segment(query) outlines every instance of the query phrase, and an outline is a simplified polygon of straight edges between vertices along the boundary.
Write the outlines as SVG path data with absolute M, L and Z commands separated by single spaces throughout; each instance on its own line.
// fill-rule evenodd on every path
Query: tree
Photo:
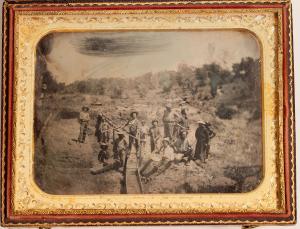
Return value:
M 64 87 L 64 83 L 58 83 L 53 76 L 52 73 L 47 70 L 42 74 L 42 81 L 44 86 L 45 84 L 46 88 L 46 92 L 50 92 L 55 93 L 63 89 Z
M 113 88 L 111 98 L 116 99 L 118 99 L 122 98 L 123 94 L 123 89 L 120 87 L 117 86 Z
M 77 88 L 78 92 L 83 93 L 87 93 L 88 91 L 87 83 L 84 81 L 79 81 L 77 85 Z
M 208 71 L 204 70 L 206 69 L 200 68 L 196 68 L 195 73 L 196 78 L 198 82 L 198 86 L 203 87 L 201 86 L 205 86 L 208 76 Z
M 247 85 L 250 91 L 257 94 L 260 94 L 260 64 L 258 59 L 256 60 L 250 57 L 246 57 L 248 58 L 242 58 L 241 62 L 239 63 L 233 64 L 232 68 L 233 70 L 233 77 L 236 78 L 242 79 Z

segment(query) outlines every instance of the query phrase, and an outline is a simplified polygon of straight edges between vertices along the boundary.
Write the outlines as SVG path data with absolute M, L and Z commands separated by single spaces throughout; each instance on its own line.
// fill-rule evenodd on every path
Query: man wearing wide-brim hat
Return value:
M 78 138 L 78 142 L 83 143 L 85 142 L 85 139 L 87 134 L 89 121 L 90 119 L 89 111 L 89 107 L 87 106 L 83 106 L 79 116 L 80 130 L 79 136 Z
M 210 131 L 206 126 L 206 122 L 203 120 L 199 120 L 197 121 L 198 125 L 198 128 L 196 129 L 195 136 L 197 140 L 194 157 L 197 160 L 199 160 L 204 163 L 208 156 L 209 142 L 211 135 Z
M 138 112 L 137 111 L 133 111 L 130 113 L 130 117 L 133 117 L 135 115 L 136 118 L 138 114 Z
M 124 133 L 119 131 L 118 133 L 117 131 L 118 138 L 114 140 L 113 150 L 114 154 L 114 158 L 118 163 L 121 168 L 124 164 L 126 152 L 128 145 L 125 139 L 125 135 Z
M 174 111 L 173 113 L 172 110 L 171 104 L 167 103 L 169 104 L 166 104 L 166 108 L 163 115 L 162 122 L 163 120 L 164 130 L 164 137 L 169 137 L 171 140 L 173 137 L 174 127 L 176 119 L 175 121 Z
M 192 147 L 188 140 L 187 136 L 188 132 L 185 130 L 181 130 L 179 137 L 174 144 L 177 155 L 177 158 L 180 158 L 179 156 L 181 155 L 181 160 L 187 162 L 193 159 L 193 154 L 192 156 L 193 151 Z
M 168 169 L 171 165 L 175 158 L 174 151 L 174 150 L 170 145 L 170 138 L 167 137 L 163 139 L 163 145 L 160 150 L 155 152 L 156 153 L 151 156 L 151 159 L 147 161 L 143 167 L 141 168 L 140 173 L 142 177 L 142 180 L 148 181 L 150 178 L 150 176 L 155 175 L 153 174 L 159 175 Z
M 98 160 L 100 164 L 103 164 L 103 166 L 107 165 L 106 159 L 107 160 L 109 159 L 107 149 L 108 149 L 108 145 L 105 143 L 100 143 L 100 147 L 101 149 L 98 155 Z
M 159 149 L 160 141 L 161 137 L 161 133 L 158 126 L 158 119 L 157 121 L 156 119 L 152 121 L 152 125 L 150 129 L 149 128 L 150 142 L 151 152 L 152 152 Z
M 136 150 L 137 153 L 139 149 L 139 147 L 138 134 L 140 126 L 140 123 L 137 117 L 138 113 L 137 111 L 132 111 L 130 114 L 130 118 L 126 124 L 125 124 L 123 128 L 127 127 L 128 125 L 129 131 L 129 152 L 131 152 L 133 144 L 135 146 Z

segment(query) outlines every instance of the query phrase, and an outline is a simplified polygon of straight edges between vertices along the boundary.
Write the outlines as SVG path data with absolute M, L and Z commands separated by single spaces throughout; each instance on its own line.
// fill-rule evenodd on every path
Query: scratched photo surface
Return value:
M 46 193 L 66 195 L 101 194 L 198 193 L 239 193 L 248 192 L 256 188 L 262 180 L 263 165 L 261 103 L 261 56 L 259 43 L 255 37 L 247 31 L 229 30 L 200 30 L 198 31 L 138 31 L 106 32 L 55 32 L 42 38 L 36 47 L 35 86 L 35 106 L 34 129 L 35 138 L 34 179 L 39 188 Z

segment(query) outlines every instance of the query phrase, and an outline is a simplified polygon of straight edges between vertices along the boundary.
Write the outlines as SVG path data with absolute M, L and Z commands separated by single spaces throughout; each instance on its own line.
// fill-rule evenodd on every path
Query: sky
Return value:
M 204 30 L 202 31 L 165 31 L 125 32 L 84 32 L 54 33 L 53 40 L 52 51 L 46 56 L 48 70 L 50 70 L 58 82 L 71 83 L 77 80 L 84 80 L 90 78 L 101 78 L 118 77 L 127 78 L 139 76 L 150 72 L 154 73 L 169 70 L 176 70 L 179 64 L 185 64 L 197 67 L 214 62 L 220 64 L 223 68 L 231 69 L 232 64 L 240 61 L 242 57 L 247 57 L 260 58 L 260 49 L 256 38 L 251 34 L 245 31 L 223 30 L 218 31 L 210 30 Z

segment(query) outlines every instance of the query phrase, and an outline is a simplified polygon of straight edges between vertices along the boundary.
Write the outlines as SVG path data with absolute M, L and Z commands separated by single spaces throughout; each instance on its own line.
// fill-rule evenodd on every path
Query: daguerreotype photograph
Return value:
M 261 87 L 261 73 L 260 45 L 255 36 L 247 31 L 241 30 L 204 30 L 186 31 L 171 31 L 57 32 L 46 35 L 39 42 L 36 49 L 34 136 L 35 141 L 34 168 L 34 179 L 39 188 L 48 194 L 74 195 L 87 194 L 149 194 L 172 193 L 245 193 L 253 190 L 259 185 L 263 178 Z

